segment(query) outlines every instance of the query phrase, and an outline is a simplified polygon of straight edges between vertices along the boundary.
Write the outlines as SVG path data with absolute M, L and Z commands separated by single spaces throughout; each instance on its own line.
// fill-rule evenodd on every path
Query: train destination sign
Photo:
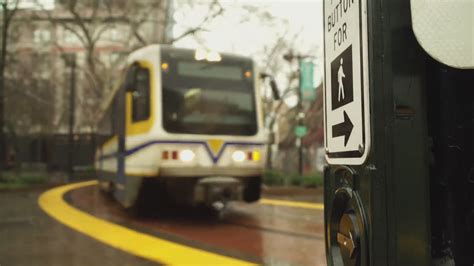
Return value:
M 370 144 L 370 121 L 367 40 L 367 0 L 324 0 L 324 44 L 325 62 L 324 66 L 325 76 L 324 102 L 325 106 L 325 138 L 326 158 L 329 164 L 339 164 L 358 165 L 363 164 L 369 152 Z

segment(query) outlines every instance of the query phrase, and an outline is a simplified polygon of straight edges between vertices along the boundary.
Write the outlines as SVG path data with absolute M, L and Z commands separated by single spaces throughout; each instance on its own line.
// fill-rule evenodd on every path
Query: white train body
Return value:
M 96 165 L 103 188 L 114 190 L 114 195 L 124 206 L 128 207 L 134 204 L 141 189 L 147 179 L 162 180 L 161 186 L 176 187 L 173 182 L 191 187 L 184 189 L 173 189 L 169 196 L 178 199 L 186 195 L 175 195 L 181 193 L 191 193 L 186 201 L 204 201 L 197 191 L 199 183 L 225 183 L 234 190 L 230 200 L 245 199 L 244 192 L 250 184 L 259 187 L 264 165 L 266 135 L 264 131 L 257 72 L 251 60 L 241 57 L 152 45 L 133 52 L 128 59 L 129 70 L 116 94 L 109 104 L 101 123 L 102 132 L 110 131 L 109 138 L 98 150 L 96 156 Z M 252 188 L 257 195 L 248 196 L 246 201 L 253 201 L 259 198 L 261 188 Z M 138 89 L 130 88 L 130 75 L 135 82 Z M 237 86 L 235 90 L 231 90 L 232 86 Z M 169 87 L 168 83 L 177 85 Z M 186 74 L 179 76 L 180 71 Z M 243 101 L 253 99 L 249 102 Z

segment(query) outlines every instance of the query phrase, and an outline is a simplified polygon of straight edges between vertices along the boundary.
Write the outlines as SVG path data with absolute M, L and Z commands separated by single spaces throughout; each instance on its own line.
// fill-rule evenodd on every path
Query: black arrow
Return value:
M 344 142 L 344 146 L 346 146 L 349 139 L 351 135 L 351 133 L 353 129 L 353 125 L 350 119 L 345 111 L 343 113 L 344 117 L 344 121 L 342 123 L 332 126 L 332 137 L 334 138 L 338 137 L 343 136 L 345 137 Z

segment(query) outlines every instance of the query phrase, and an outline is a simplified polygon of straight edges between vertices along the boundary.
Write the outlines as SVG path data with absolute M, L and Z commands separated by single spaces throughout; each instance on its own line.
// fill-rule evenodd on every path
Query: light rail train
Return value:
M 127 61 L 127 67 L 123 79 L 113 95 L 104 105 L 99 132 L 107 132 L 108 137 L 96 152 L 95 164 L 101 189 L 110 193 L 126 208 L 134 207 L 145 190 L 154 194 L 164 194 L 177 203 L 212 206 L 220 211 L 229 201 L 240 200 L 252 203 L 260 198 L 263 167 L 266 155 L 264 147 L 267 137 L 263 126 L 259 87 L 260 81 L 255 66 L 250 58 L 201 50 L 184 49 L 167 46 L 151 45 L 131 53 Z

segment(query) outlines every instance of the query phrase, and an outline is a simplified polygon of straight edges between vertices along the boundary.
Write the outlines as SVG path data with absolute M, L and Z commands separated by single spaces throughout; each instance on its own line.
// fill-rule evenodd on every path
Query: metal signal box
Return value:
M 325 88 L 324 94 L 325 112 L 325 148 L 328 165 L 325 170 L 325 206 L 326 250 L 328 265 L 474 265 L 474 149 L 474 49 L 465 49 L 474 38 L 472 18 L 474 14 L 474 4 L 469 1 L 385 0 L 324 0 Z M 451 30 L 443 28 L 443 19 L 450 23 Z M 427 9 L 434 14 L 447 13 L 439 16 L 427 16 Z M 452 19 L 458 20 L 458 27 L 452 23 Z M 450 40 L 458 37 L 458 42 Z M 449 2 L 450 6 L 441 6 Z M 448 12 L 460 12 L 454 15 Z M 439 30 L 433 29 L 436 24 Z

